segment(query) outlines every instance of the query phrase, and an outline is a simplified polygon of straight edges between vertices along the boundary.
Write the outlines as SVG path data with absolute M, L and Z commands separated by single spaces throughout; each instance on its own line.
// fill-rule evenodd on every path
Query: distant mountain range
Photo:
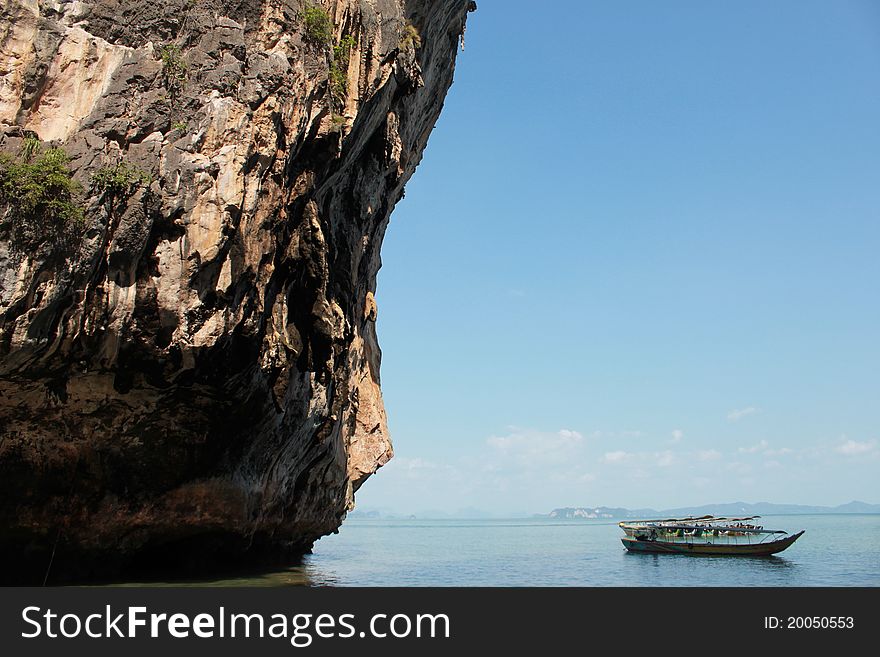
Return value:
M 375 520 L 412 520 L 416 519 L 447 520 L 493 520 L 521 518 L 597 519 L 652 518 L 700 515 L 732 516 L 753 515 L 828 514 L 880 514 L 880 504 L 868 504 L 857 500 L 837 507 L 776 504 L 764 502 L 754 503 L 737 502 L 659 510 L 648 508 L 631 509 L 620 507 L 573 507 L 557 508 L 547 514 L 531 514 L 524 512 L 512 512 L 500 513 L 471 508 L 465 508 L 450 512 L 435 510 L 426 510 L 413 514 L 402 513 L 389 509 L 376 509 L 354 510 L 348 514 L 348 519 Z
M 780 504 L 762 502 L 754 503 L 738 502 L 660 510 L 648 509 L 632 509 L 598 506 L 600 507 L 569 507 L 555 509 L 548 514 L 540 514 L 539 517 L 570 519 L 585 518 L 628 518 L 669 517 L 699 515 L 731 516 L 736 515 L 773 515 L 796 514 L 880 514 L 880 505 L 855 501 L 835 507 Z

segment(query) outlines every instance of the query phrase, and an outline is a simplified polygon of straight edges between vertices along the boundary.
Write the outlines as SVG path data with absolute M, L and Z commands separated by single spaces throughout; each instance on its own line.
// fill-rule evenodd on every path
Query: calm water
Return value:
M 880 586 L 880 515 L 763 516 L 762 526 L 795 531 L 806 528 L 806 534 L 786 551 L 774 557 L 698 557 L 683 555 L 629 554 L 622 547 L 616 522 L 597 520 L 563 521 L 534 519 L 500 521 L 348 520 L 337 535 L 321 539 L 303 565 L 278 572 L 198 583 L 203 584 L 254 586 L 310 585 L 315 586 Z

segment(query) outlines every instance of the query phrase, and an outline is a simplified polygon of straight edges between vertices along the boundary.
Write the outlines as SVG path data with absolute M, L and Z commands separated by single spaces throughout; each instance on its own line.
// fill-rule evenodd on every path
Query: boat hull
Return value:
M 768 556 L 781 552 L 793 544 L 804 532 L 802 531 L 780 540 L 764 543 L 743 544 L 707 543 L 676 543 L 657 540 L 640 540 L 630 537 L 625 537 L 621 539 L 627 550 L 634 552 L 663 553 L 670 554 L 745 556 Z

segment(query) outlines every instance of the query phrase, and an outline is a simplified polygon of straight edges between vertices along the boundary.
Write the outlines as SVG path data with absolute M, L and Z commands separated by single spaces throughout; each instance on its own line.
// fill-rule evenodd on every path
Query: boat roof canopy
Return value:
M 784 534 L 788 532 L 781 530 L 768 530 L 756 528 L 751 528 L 735 526 L 721 525 L 708 528 L 704 526 L 696 526 L 684 524 L 678 524 L 674 525 L 665 525 L 664 528 L 668 529 L 672 528 L 676 529 L 691 530 L 699 529 L 706 530 L 732 531 L 744 533 L 773 534 Z
M 675 523 L 696 522 L 705 523 L 740 522 L 754 520 L 761 518 L 761 516 L 735 517 L 718 517 L 710 515 L 702 516 L 691 516 L 680 518 L 654 519 L 652 520 L 639 520 L 625 521 L 618 524 L 623 525 L 641 525 L 663 523 Z
M 705 530 L 709 529 L 714 530 L 735 531 L 745 533 L 778 534 L 784 534 L 788 532 L 781 530 L 766 530 L 762 528 L 751 526 L 737 526 L 730 523 L 739 523 L 759 519 L 761 516 L 753 516 L 737 518 L 725 517 L 717 517 L 709 515 L 708 516 L 646 520 L 626 521 L 620 522 L 619 526 L 630 529 L 645 529 L 654 528 L 692 530 Z

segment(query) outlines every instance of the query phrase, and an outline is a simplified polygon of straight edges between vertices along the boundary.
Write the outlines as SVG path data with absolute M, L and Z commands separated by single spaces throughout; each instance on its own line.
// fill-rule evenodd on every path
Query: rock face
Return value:
M 338 529 L 360 484 L 393 456 L 380 389 L 375 296 L 382 240 L 392 210 L 419 162 L 452 80 L 455 57 L 471 3 L 466 0 L 332 0 L 318 4 L 287 0 L 83 0 L 0 0 L 0 150 L 15 154 L 28 136 L 65 148 L 82 194 L 85 221 L 75 247 L 61 254 L 42 247 L 23 254 L 0 240 L 0 556 L 17 567 L 1 576 L 31 582 L 100 576 L 159 564 L 183 566 L 303 554 L 318 537 Z M 150 176 L 123 197 L 91 185 L 95 172 L 121 162 Z M 304 9 L 324 9 L 332 20 L 332 42 L 322 41 L 305 26 Z

